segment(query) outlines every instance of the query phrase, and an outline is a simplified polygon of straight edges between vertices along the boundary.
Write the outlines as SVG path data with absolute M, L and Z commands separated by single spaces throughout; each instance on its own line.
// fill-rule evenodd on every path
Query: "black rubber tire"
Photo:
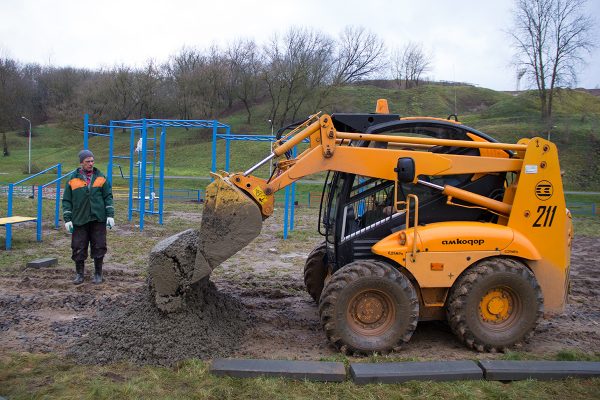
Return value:
M 314 300 L 318 303 L 323 289 L 325 280 L 328 274 L 328 267 L 326 261 L 326 243 L 324 242 L 309 252 L 304 268 L 304 282 L 307 291 Z
M 505 351 L 512 346 L 520 346 L 531 337 L 536 326 L 543 313 L 543 299 L 541 290 L 532 272 L 523 263 L 507 258 L 492 258 L 481 261 L 469 269 L 455 282 L 449 297 L 447 311 L 447 318 L 450 326 L 455 335 L 468 347 L 481 352 L 490 352 Z M 498 292 L 502 294 L 506 302 L 502 309 L 507 308 L 506 315 L 495 321 L 485 315 L 488 311 L 484 306 L 486 297 Z
M 357 354 L 386 353 L 393 350 L 398 350 L 402 344 L 409 341 L 417 325 L 419 314 L 419 304 L 416 291 L 409 279 L 394 267 L 382 261 L 370 260 L 362 260 L 348 264 L 336 272 L 326 284 L 321 297 L 319 308 L 321 320 L 326 334 L 331 343 L 346 354 Z

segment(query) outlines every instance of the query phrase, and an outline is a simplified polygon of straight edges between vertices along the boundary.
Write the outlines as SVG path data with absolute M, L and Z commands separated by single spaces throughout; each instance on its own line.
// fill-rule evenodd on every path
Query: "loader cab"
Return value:
M 404 212 L 394 212 L 394 200 L 404 201 L 409 193 L 419 197 L 419 224 L 453 220 L 492 221 L 496 216 L 480 209 L 458 207 L 447 205 L 445 196 L 435 189 L 410 183 L 400 183 L 395 191 L 395 182 L 366 176 L 338 172 L 329 174 L 323 190 L 319 231 L 326 237 L 328 262 L 332 265 L 333 272 L 351 262 L 361 259 L 374 258 L 370 248 L 380 240 L 398 230 L 404 229 L 406 220 Z M 428 118 L 390 120 L 368 126 L 364 133 L 406 136 L 432 137 L 441 139 L 474 140 L 497 142 L 493 138 L 457 122 Z M 448 184 L 496 199 L 502 199 L 506 174 L 463 174 L 440 176 L 423 176 L 419 178 L 441 186 Z M 423 151 L 466 155 L 476 157 L 481 155 L 479 149 L 469 148 L 412 145 L 401 148 L 410 152 Z M 361 141 L 350 144 L 354 146 L 369 147 L 388 147 L 390 143 Z M 509 157 L 513 154 L 506 152 L 505 156 Z M 332 117 L 335 121 L 335 113 Z

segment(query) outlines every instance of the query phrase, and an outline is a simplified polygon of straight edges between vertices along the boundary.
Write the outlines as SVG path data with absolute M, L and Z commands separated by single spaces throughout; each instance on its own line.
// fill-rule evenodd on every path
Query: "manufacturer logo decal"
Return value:
M 541 180 L 543 181 L 538 182 L 535 188 L 535 194 L 537 198 L 543 201 L 547 200 L 551 198 L 553 194 L 553 188 L 552 183 L 546 180 Z
M 475 245 L 480 246 L 486 241 L 482 239 L 464 239 L 456 238 L 458 239 L 448 240 L 442 240 L 442 245 L 457 245 L 455 244 L 462 245 L 467 245 L 465 244 L 471 245 Z

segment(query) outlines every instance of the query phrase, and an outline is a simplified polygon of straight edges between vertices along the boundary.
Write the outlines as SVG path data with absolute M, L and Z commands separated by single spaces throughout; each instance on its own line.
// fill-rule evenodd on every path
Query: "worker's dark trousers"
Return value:
M 103 258 L 107 251 L 106 240 L 106 224 L 103 222 L 90 222 L 81 226 L 74 226 L 71 245 L 72 251 L 72 258 L 75 262 L 87 260 L 88 255 L 88 245 L 91 245 L 91 257 L 94 259 Z

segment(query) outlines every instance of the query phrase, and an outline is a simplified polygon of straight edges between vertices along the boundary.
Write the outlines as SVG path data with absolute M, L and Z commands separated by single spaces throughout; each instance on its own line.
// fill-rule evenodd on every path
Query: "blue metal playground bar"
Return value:
M 217 140 L 222 139 L 226 140 L 225 149 L 225 170 L 230 171 L 230 141 L 250 141 L 273 142 L 277 139 L 272 135 L 262 135 L 232 134 L 229 126 L 216 120 L 182 120 L 158 119 L 113 120 L 108 124 L 90 124 L 87 113 L 84 117 L 84 148 L 88 149 L 88 137 L 92 135 L 110 138 L 109 149 L 109 161 L 107 169 L 107 177 L 112 184 L 113 166 L 113 159 L 129 159 L 129 188 L 128 219 L 131 220 L 135 211 L 140 214 L 139 222 L 140 230 L 144 228 L 144 214 L 158 215 L 160 225 L 163 221 L 164 201 L 164 169 L 167 127 L 207 129 L 212 129 L 212 150 L 211 171 L 216 173 L 217 165 Z M 292 231 L 294 226 L 295 182 L 291 187 L 286 189 L 285 204 L 284 238 L 287 238 L 288 224 Z M 115 129 L 129 130 L 130 151 L 128 156 L 114 154 Z M 143 143 L 138 163 L 134 163 L 137 131 Z M 154 190 L 154 182 L 156 178 L 156 156 L 159 152 L 159 194 L 155 197 Z M 137 208 L 133 202 L 134 183 L 137 176 L 138 201 Z M 160 148 L 157 148 L 157 141 L 156 132 L 160 128 Z M 155 134 L 153 138 L 148 138 L 148 132 L 151 128 Z M 147 152 L 153 153 L 153 161 L 148 161 Z M 153 141 L 153 150 L 148 149 L 148 141 Z M 148 165 L 152 165 L 152 172 L 148 179 Z M 154 203 L 158 198 L 158 211 L 155 210 Z M 106 131 L 110 134 L 102 132 L 93 132 L 97 129 Z M 134 173 L 135 166 L 139 167 L 138 174 Z M 147 182 L 150 186 L 147 194 Z M 297 150 L 293 149 L 294 158 Z M 303 143 L 309 143 L 307 138 Z M 145 206 L 148 199 L 148 208 Z
M 42 230 L 43 208 L 43 190 L 47 187 L 53 184 L 56 184 L 55 204 L 55 215 L 54 224 L 55 228 L 59 228 L 60 203 L 61 195 L 60 191 L 62 178 L 63 179 L 69 175 L 76 170 L 75 169 L 70 171 L 63 175 L 61 175 L 61 164 L 57 164 L 57 172 L 58 178 L 55 179 L 45 184 L 38 186 L 37 218 L 37 241 L 42 241 Z
M 248 141 L 267 142 L 271 143 L 278 139 L 273 135 L 259 135 L 237 134 L 232 134 L 228 128 L 225 134 L 218 134 L 217 130 L 213 130 L 212 155 L 211 171 L 216 173 L 217 165 L 217 139 L 223 139 L 226 141 L 225 154 L 225 170 L 230 171 L 230 141 Z M 296 183 L 285 188 L 284 205 L 284 227 L 283 238 L 287 240 L 288 234 L 288 230 L 294 230 L 295 196 Z M 297 155 L 297 146 L 292 149 L 292 155 L 295 159 Z M 309 143 L 309 139 L 304 139 L 301 143 Z
M 19 185 L 56 168 L 58 178 L 51 181 L 45 184 L 38 186 L 36 229 L 36 241 L 42 241 L 42 222 L 43 200 L 43 189 L 53 184 L 56 184 L 55 207 L 55 227 L 59 227 L 60 201 L 60 194 L 61 190 L 60 181 L 67 175 L 61 176 L 61 164 L 59 163 L 44 170 L 14 183 L 8 184 L 7 217 L 12 217 L 13 209 L 13 201 L 14 187 Z M 11 248 L 12 236 L 12 224 L 9 223 L 5 225 L 6 230 L 5 247 L 7 251 Z
M 88 149 L 88 136 L 94 136 L 109 137 L 109 160 L 107 170 L 107 178 L 112 185 L 113 167 L 113 159 L 129 159 L 129 185 L 128 220 L 132 220 L 134 211 L 139 213 L 139 222 L 140 232 L 144 227 L 144 218 L 146 214 L 158 215 L 159 224 L 163 224 L 164 198 L 164 175 L 167 128 L 171 127 L 180 128 L 212 129 L 213 137 L 223 128 L 230 134 L 230 127 L 215 120 L 193 120 L 149 119 L 113 120 L 106 124 L 90 124 L 87 113 L 84 117 L 84 148 Z M 115 133 L 118 129 L 129 131 L 129 155 L 114 155 Z M 141 140 L 142 146 L 137 163 L 134 162 L 136 145 L 136 133 Z M 155 182 L 158 178 L 158 196 L 155 195 Z M 137 198 L 133 199 L 135 188 L 137 188 Z M 149 131 L 153 132 L 153 137 L 149 136 Z M 135 168 L 138 168 L 138 174 L 134 173 Z M 152 142 L 151 149 L 148 142 Z M 137 185 L 133 184 L 137 178 Z M 136 206 L 133 201 L 137 200 Z M 157 162 L 157 153 L 159 157 Z

